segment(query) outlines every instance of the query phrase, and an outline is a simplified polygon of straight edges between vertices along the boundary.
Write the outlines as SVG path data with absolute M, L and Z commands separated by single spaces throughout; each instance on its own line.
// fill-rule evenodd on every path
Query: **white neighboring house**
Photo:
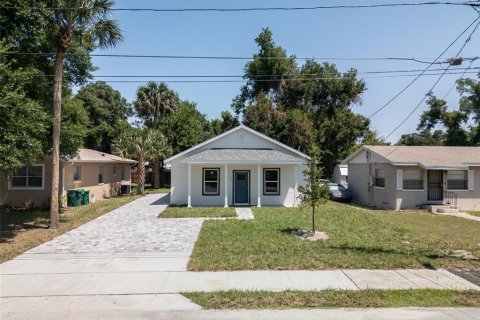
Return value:
M 346 187 L 348 187 L 348 165 L 339 164 L 341 165 L 337 165 L 334 169 L 334 176 L 333 178 L 335 183 L 340 184 Z
M 303 153 L 243 125 L 235 128 L 164 160 L 171 165 L 171 204 L 193 206 L 249 206 L 254 205 L 281 206 L 294 207 L 299 204 L 298 186 L 305 183 L 303 172 L 308 156 Z

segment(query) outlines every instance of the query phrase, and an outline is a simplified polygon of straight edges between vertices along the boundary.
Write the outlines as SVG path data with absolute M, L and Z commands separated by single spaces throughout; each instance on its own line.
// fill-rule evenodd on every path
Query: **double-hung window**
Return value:
M 81 181 L 81 167 L 79 166 L 74 166 L 73 173 L 74 171 L 74 181 Z
M 266 195 L 279 195 L 280 193 L 280 169 L 278 168 L 268 168 L 270 169 L 265 168 L 263 172 L 264 177 L 263 194 Z
M 381 169 L 375 169 L 375 186 L 378 187 L 384 188 L 385 186 L 385 170 Z
M 203 195 L 219 195 L 220 193 L 220 169 L 218 168 L 203 168 L 203 176 L 202 178 L 203 182 L 202 191 Z
M 103 184 L 104 182 L 104 166 L 99 166 L 98 177 L 98 182 L 99 184 Z
M 123 164 L 121 167 L 121 180 L 123 181 L 125 180 L 126 172 L 126 168 Z
M 466 170 L 449 170 L 447 174 L 447 189 L 450 190 L 468 190 L 468 171 Z
M 20 168 L 15 172 L 11 178 L 10 183 L 10 187 L 13 189 L 43 189 L 44 185 L 44 165 L 31 165 L 29 166 L 24 166 Z
M 423 190 L 423 182 L 422 171 L 419 169 L 405 169 L 407 170 L 403 170 L 403 190 Z

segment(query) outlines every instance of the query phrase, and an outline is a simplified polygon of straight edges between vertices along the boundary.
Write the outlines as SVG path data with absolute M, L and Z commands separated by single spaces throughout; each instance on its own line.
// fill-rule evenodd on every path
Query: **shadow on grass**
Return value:
M 49 213 L 46 211 L 33 211 L 14 210 L 10 211 L 0 212 L 0 243 L 7 243 L 11 241 L 19 232 L 24 231 L 35 229 L 48 229 L 49 225 Z

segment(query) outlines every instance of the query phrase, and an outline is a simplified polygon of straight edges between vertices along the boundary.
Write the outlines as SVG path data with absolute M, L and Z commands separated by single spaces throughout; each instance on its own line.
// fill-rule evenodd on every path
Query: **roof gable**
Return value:
M 244 125 L 240 125 L 228 131 L 206 141 L 173 156 L 165 160 L 166 163 L 170 162 L 175 159 L 182 156 L 186 156 L 192 153 L 196 153 L 204 151 L 208 149 L 217 148 L 231 149 L 240 148 L 250 149 L 255 148 L 260 149 L 264 148 L 269 149 L 281 149 L 281 151 L 286 152 L 295 156 L 306 159 L 309 157 L 305 154 L 292 148 Z

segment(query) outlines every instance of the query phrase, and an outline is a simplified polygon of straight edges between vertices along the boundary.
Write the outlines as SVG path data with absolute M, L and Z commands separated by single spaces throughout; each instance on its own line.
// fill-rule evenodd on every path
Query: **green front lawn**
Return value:
M 471 253 L 474 257 L 480 257 L 480 224 L 469 220 L 448 216 L 440 216 L 422 212 L 397 212 L 359 209 L 339 203 L 329 202 L 317 211 L 317 230 L 325 231 L 331 237 L 327 240 L 313 242 L 296 238 L 290 235 L 293 230 L 311 228 L 311 211 L 307 208 L 253 208 L 255 221 L 205 221 L 189 263 L 189 270 L 203 271 L 272 269 L 276 270 L 311 269 L 354 268 L 379 269 L 452 267 L 453 268 L 480 268 L 480 260 L 466 260 L 454 250 L 464 250 Z
M 169 206 L 158 216 L 161 218 L 195 218 L 208 217 L 212 218 L 221 217 L 235 217 L 236 213 L 234 208 L 212 207 L 200 207 L 188 208 L 185 206 Z
M 140 197 L 141 196 L 122 196 L 99 201 L 85 206 L 71 208 L 60 215 L 60 227 L 55 230 L 48 229 L 49 225 L 49 211 L 25 211 L 17 210 L 0 212 L 0 263 L 4 262 L 60 235 L 117 208 Z
M 469 211 L 471 212 L 466 212 L 469 214 L 475 216 L 480 217 L 480 211 Z
M 299 308 L 379 308 L 412 307 L 480 307 L 480 291 L 463 291 L 447 290 L 417 289 L 415 290 L 361 290 L 357 291 L 339 290 L 330 290 L 303 292 L 299 291 L 270 292 L 266 291 L 221 291 L 208 293 L 202 292 L 183 293 L 184 296 L 205 309 L 276 309 Z

